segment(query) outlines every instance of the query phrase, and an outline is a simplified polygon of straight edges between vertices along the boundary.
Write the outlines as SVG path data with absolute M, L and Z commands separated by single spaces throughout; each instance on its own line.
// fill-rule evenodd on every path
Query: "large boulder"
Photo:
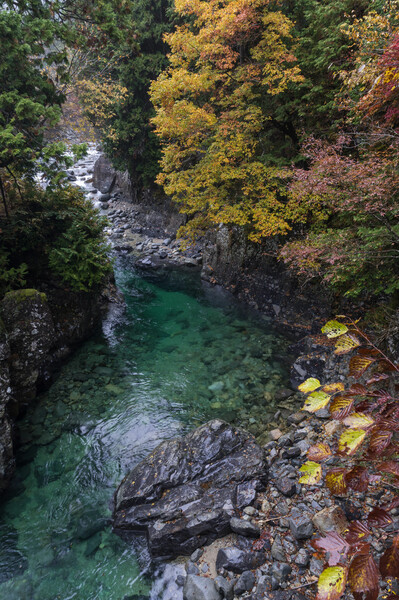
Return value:
M 164 442 L 154 450 L 152 454 L 135 467 L 120 484 L 115 497 L 114 526 L 117 531 L 146 531 L 152 556 L 167 557 L 183 554 L 188 555 L 201 545 L 209 543 L 231 531 L 230 520 L 241 509 L 254 500 L 256 491 L 264 489 L 267 481 L 267 470 L 264 452 L 251 435 L 243 430 L 235 428 L 220 420 L 212 420 L 184 437 Z
M 0 492 L 6 487 L 8 482 L 12 475 L 14 469 L 15 463 L 13 455 L 13 447 L 11 422 L 7 413 L 7 406 L 9 402 L 11 392 L 9 370 L 10 352 L 10 348 L 3 321 L 0 318 Z

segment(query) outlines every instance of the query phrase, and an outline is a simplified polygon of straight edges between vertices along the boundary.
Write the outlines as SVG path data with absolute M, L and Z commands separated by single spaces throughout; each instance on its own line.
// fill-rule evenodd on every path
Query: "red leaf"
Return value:
M 346 473 L 345 477 L 345 481 L 348 486 L 352 489 L 359 492 L 363 492 L 368 489 L 369 481 L 369 475 L 368 470 L 364 467 L 356 466 Z
M 328 564 L 330 567 L 338 564 L 346 558 L 350 547 L 346 540 L 338 534 L 332 531 L 327 533 L 324 537 L 312 541 L 312 545 L 316 550 L 320 550 L 329 553 Z
M 361 384 L 354 384 L 348 389 L 348 393 L 352 395 L 368 395 L 369 391 Z
M 339 395 L 334 398 L 331 402 L 330 407 L 330 412 L 333 419 L 341 420 L 349 415 L 353 407 L 354 399 L 348 396 Z
M 368 514 L 367 518 L 367 522 L 369 526 L 376 527 L 383 527 L 388 525 L 392 523 L 392 519 L 390 515 L 384 510 L 378 507 L 376 507 Z
M 399 535 L 394 538 L 391 546 L 385 550 L 384 554 L 380 557 L 380 571 L 383 578 L 390 576 L 395 577 L 399 577 Z
M 355 545 L 359 542 L 363 542 L 365 538 L 371 535 L 371 531 L 368 528 L 364 522 L 356 520 L 350 523 L 348 530 L 348 532 L 345 537 L 346 541 L 351 545 Z
M 380 463 L 377 467 L 380 471 L 399 477 L 399 461 L 398 461 L 391 460 Z
M 369 385 L 376 382 L 389 378 L 389 375 L 385 373 L 378 373 L 366 381 L 366 384 Z
M 369 439 L 369 444 L 368 451 L 370 455 L 381 455 L 384 451 L 389 445 L 391 441 L 393 435 L 393 431 L 382 430 L 374 430 Z
M 354 555 L 349 568 L 348 581 L 352 592 L 356 600 L 362 598 L 365 593 L 367 600 L 376 600 L 378 596 L 378 587 L 379 575 L 377 567 L 373 557 L 370 553 L 370 546 L 367 544 L 362 550 Z

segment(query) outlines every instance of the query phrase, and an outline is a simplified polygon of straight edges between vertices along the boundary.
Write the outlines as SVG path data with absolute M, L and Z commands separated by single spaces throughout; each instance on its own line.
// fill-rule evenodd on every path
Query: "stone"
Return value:
M 297 509 L 292 511 L 292 515 L 288 520 L 289 527 L 294 538 L 298 540 L 308 539 L 313 535 L 314 527 L 310 516 L 303 511 Z
M 324 569 L 324 565 L 323 561 L 312 557 L 310 561 L 309 568 L 310 573 L 313 575 L 318 577 Z
M 293 424 L 298 425 L 302 422 L 307 418 L 307 416 L 304 412 L 300 411 L 297 412 L 292 414 L 287 418 L 287 422 Z
M 332 531 L 334 531 L 338 533 L 342 533 L 348 526 L 348 522 L 345 515 L 344 511 L 338 506 L 332 506 L 325 508 L 314 515 L 312 520 L 315 527 L 322 533 L 326 533 Z
M 190 559 L 192 562 L 196 562 L 200 559 L 204 552 L 204 550 L 200 548 L 198 548 L 191 554 Z
M 232 581 L 228 581 L 224 576 L 218 575 L 214 580 L 217 591 L 221 594 L 221 596 L 227 600 L 233 600 L 234 596 L 234 584 Z
M 254 586 L 256 581 L 255 576 L 251 571 L 244 571 L 238 579 L 234 587 L 234 593 L 238 596 L 243 594 L 244 592 L 251 591 Z
M 299 550 L 299 551 L 294 558 L 294 560 L 295 564 L 301 568 L 306 568 L 308 565 L 310 560 L 310 556 L 308 552 L 303 548 Z
M 185 582 L 183 590 L 183 600 L 220 600 L 223 598 L 216 588 L 214 581 L 208 578 L 192 575 L 188 575 Z
M 277 488 L 284 496 L 291 497 L 296 493 L 296 484 L 295 480 L 290 479 L 287 477 L 281 477 L 277 479 L 275 483 Z
M 283 458 L 286 459 L 290 459 L 295 458 L 301 455 L 301 451 L 300 447 L 296 446 L 292 446 L 283 452 Z
M 288 563 L 282 562 L 274 562 L 271 569 L 272 577 L 274 577 L 279 583 L 283 582 L 287 580 L 292 571 L 292 569 Z
M 276 536 L 271 548 L 271 554 L 274 560 L 278 561 L 283 562 L 287 559 L 286 558 L 283 546 L 281 540 L 279 536 Z
M 280 429 L 276 428 L 278 429 L 274 429 L 269 432 L 269 436 L 271 441 L 277 441 L 283 435 Z
M 218 551 L 216 562 L 216 568 L 218 572 L 222 568 L 235 573 L 242 573 L 247 570 L 252 570 L 265 563 L 266 558 L 264 552 L 258 552 L 254 551 L 246 552 L 234 546 L 232 547 L 223 548 Z
M 230 526 L 232 531 L 237 534 L 247 537 L 258 538 L 260 535 L 260 528 L 248 521 L 234 517 L 230 521 Z
M 190 561 L 188 561 L 188 563 L 186 565 L 186 570 L 187 574 L 192 575 L 198 575 L 199 573 L 199 568 L 195 564 Z
M 229 425 L 216 418 L 183 437 L 164 442 L 128 474 L 120 485 L 115 496 L 114 525 L 117 532 L 132 532 L 146 530 L 150 550 L 153 556 L 174 556 L 191 554 L 195 549 L 230 532 L 230 519 L 252 501 L 257 491 L 265 489 L 267 478 L 267 465 L 264 451 L 247 432 Z

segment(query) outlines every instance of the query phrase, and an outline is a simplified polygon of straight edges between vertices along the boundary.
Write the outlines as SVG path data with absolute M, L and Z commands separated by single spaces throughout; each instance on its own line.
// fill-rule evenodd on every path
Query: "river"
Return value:
M 199 274 L 175 270 L 160 274 L 143 274 L 136 269 L 132 258 L 119 256 L 115 264 L 115 281 L 125 296 L 126 306 L 112 306 L 97 335 L 84 344 L 63 367 L 50 389 L 39 398 L 20 424 L 22 444 L 17 456 L 18 464 L 16 475 L 0 513 L 0 600 L 178 600 L 182 595 L 167 573 L 150 571 L 147 550 L 140 539 L 134 544 L 123 541 L 111 530 L 112 500 L 116 487 L 129 468 L 136 464 L 162 441 L 184 433 L 216 415 L 232 421 L 242 411 L 257 410 L 257 422 L 273 392 L 287 384 L 287 373 L 281 358 L 287 341 L 274 332 L 268 321 L 237 304 L 229 294 L 201 282 Z

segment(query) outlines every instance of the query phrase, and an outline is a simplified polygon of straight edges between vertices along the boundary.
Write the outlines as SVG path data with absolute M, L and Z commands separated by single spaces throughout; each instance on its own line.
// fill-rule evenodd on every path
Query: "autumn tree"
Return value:
M 280 94 L 290 85 L 302 79 L 290 48 L 292 24 L 280 11 L 271 11 L 267 0 L 179 1 L 175 4 L 178 14 L 186 17 L 189 23 L 181 26 L 165 38 L 170 46 L 170 67 L 151 85 L 151 97 L 157 110 L 153 121 L 162 143 L 162 171 L 157 180 L 183 211 L 192 217 L 184 231 L 186 235 L 195 234 L 207 227 L 221 223 L 244 226 L 248 229 L 250 239 L 257 240 L 263 236 L 286 232 L 289 227 L 285 213 L 284 190 L 279 169 L 271 167 L 261 159 L 264 152 L 262 133 L 270 118 L 268 99 Z

